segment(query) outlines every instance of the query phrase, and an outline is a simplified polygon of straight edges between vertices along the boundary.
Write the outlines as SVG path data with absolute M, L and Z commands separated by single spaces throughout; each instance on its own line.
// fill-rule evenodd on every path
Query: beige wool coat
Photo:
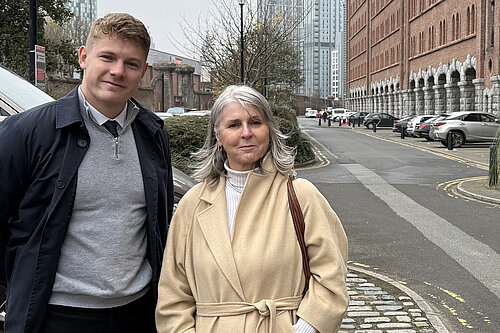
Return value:
M 303 272 L 301 252 L 296 237 L 287 197 L 287 177 L 274 170 L 271 158 L 267 155 L 262 166 L 269 171 L 264 174 L 250 172 L 235 215 L 233 237 L 229 233 L 227 218 L 224 176 L 215 188 L 211 188 L 204 182 L 193 187 L 180 202 L 170 227 L 159 286 L 159 296 L 156 315 L 158 333 L 238 333 L 242 332 L 271 333 L 293 333 L 297 315 L 323 333 L 337 332 L 348 304 L 348 299 L 345 282 L 346 277 L 347 239 L 339 219 L 326 200 L 310 182 L 299 178 L 293 182 L 305 219 L 305 238 L 312 275 L 307 293 L 302 297 L 305 280 Z

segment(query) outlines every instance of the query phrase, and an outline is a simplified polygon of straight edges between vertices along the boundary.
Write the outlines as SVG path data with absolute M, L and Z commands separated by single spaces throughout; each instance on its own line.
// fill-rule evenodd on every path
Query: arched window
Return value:
M 428 48 L 429 50 L 432 49 L 432 37 L 431 32 L 432 34 L 431 27 L 429 27 L 428 30 Z
M 447 33 L 446 20 L 443 20 L 443 32 L 444 30 L 443 37 L 443 44 L 446 44 L 447 42 Z
M 452 33 L 451 37 L 452 41 L 455 40 L 455 15 L 453 15 L 452 18 Z
M 467 7 L 467 12 L 466 16 L 467 14 L 466 21 L 466 35 L 469 35 L 470 33 L 470 25 L 471 21 L 470 23 L 471 18 L 470 13 L 470 7 Z
M 433 24 L 431 31 L 432 31 L 432 48 L 434 49 L 436 45 L 435 42 L 435 28 Z
M 457 13 L 456 16 L 456 39 L 460 39 L 460 24 L 459 13 Z
M 475 6 L 473 3 L 471 13 L 471 34 L 474 34 L 475 32 Z
M 439 45 L 441 46 L 443 43 L 443 23 L 444 22 L 440 21 L 440 28 Z

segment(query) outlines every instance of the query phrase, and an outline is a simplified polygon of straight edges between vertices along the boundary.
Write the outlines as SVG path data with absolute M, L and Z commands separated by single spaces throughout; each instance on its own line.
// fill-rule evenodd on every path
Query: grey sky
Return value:
M 166 52 L 189 57 L 193 55 L 184 54 L 176 48 L 171 40 L 174 38 L 182 43 L 185 40 L 179 25 L 183 22 L 183 16 L 189 21 L 196 22 L 200 16 L 205 18 L 208 13 L 211 2 L 210 0 L 137 0 L 133 1 L 129 0 L 97 0 L 97 13 L 100 18 L 110 12 L 126 12 L 141 20 L 148 28 L 155 44 L 155 49 Z

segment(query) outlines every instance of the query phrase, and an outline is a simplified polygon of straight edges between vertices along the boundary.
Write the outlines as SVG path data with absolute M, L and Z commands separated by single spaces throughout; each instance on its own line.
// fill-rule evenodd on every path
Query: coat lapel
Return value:
M 225 192 L 225 178 L 221 177 L 219 184 L 215 189 L 211 189 L 205 184 L 203 189 L 200 195 L 200 199 L 208 203 L 209 207 L 203 211 L 198 216 L 198 223 L 205 239 L 215 259 L 224 275 L 228 280 L 231 286 L 243 301 L 245 298 L 234 260 L 230 237 L 228 229 L 227 214 Z

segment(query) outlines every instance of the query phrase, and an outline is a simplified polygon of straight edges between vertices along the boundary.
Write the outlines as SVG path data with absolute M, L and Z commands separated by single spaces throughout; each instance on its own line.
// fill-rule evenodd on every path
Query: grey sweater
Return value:
M 105 128 L 100 126 L 91 119 L 81 100 L 82 114 L 90 136 L 89 148 L 78 170 L 77 187 L 73 211 L 63 246 L 52 294 L 49 303 L 59 305 L 90 308 L 106 308 L 124 305 L 140 297 L 145 294 L 152 275 L 151 268 L 146 256 L 147 243 L 146 228 L 146 206 L 143 180 L 131 123 L 139 111 L 130 101 L 124 128 L 119 130 L 119 136 L 115 139 Z

